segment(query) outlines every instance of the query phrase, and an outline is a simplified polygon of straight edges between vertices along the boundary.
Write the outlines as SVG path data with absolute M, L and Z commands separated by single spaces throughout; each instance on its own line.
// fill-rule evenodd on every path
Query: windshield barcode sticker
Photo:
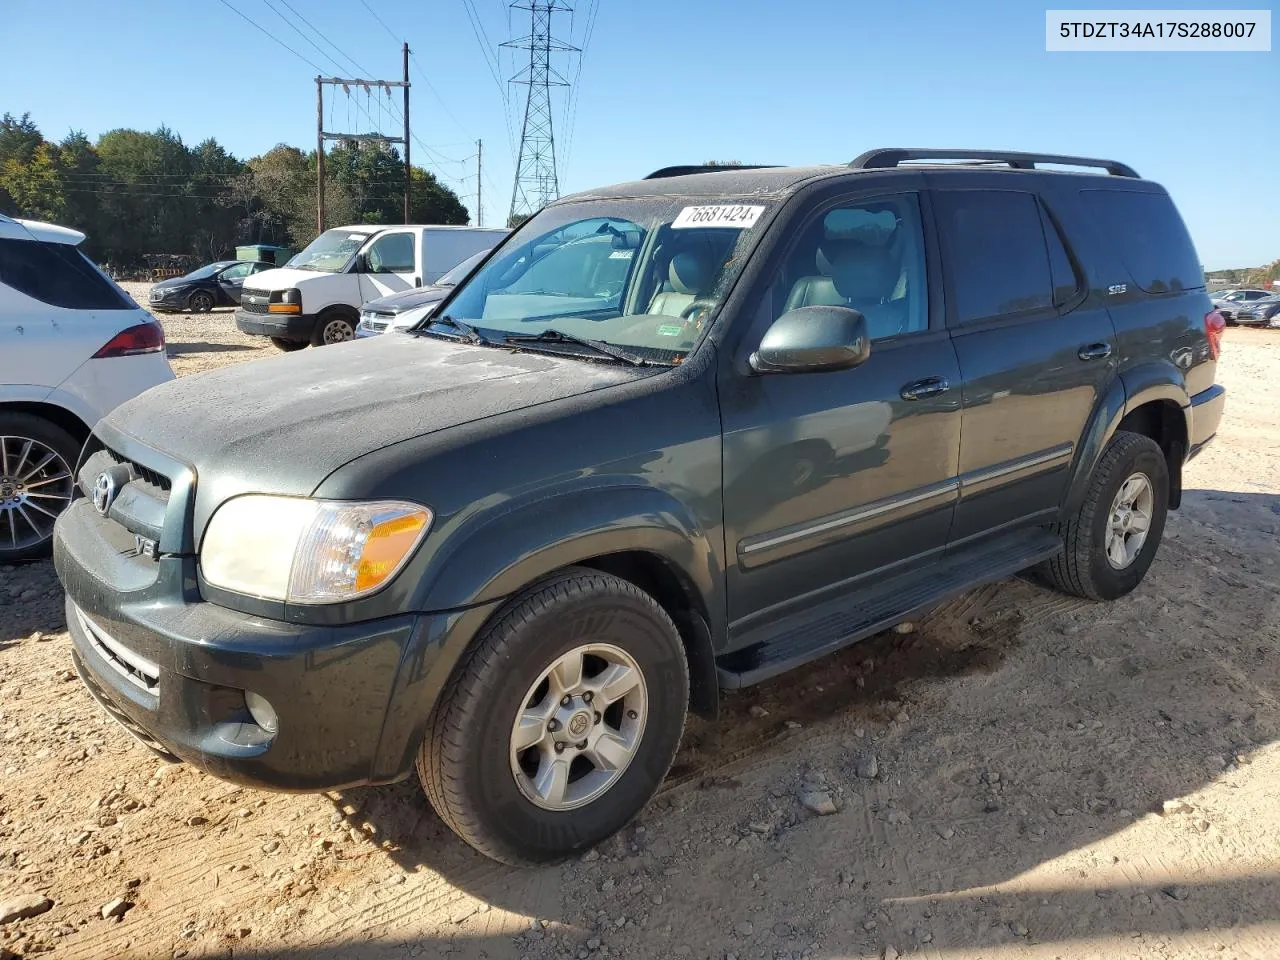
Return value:
M 690 228 L 724 227 L 743 229 L 750 229 L 757 221 L 766 207 L 751 205 L 705 205 L 686 207 L 682 209 L 671 225 L 673 229 Z

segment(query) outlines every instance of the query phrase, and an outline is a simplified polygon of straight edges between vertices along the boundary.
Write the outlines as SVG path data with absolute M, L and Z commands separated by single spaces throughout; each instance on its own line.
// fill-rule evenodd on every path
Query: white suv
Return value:
M 0 217 L 0 564 L 43 555 L 49 551 L 55 517 L 70 503 L 74 486 L 73 474 L 80 448 L 98 419 L 122 402 L 174 376 L 164 353 L 164 334 L 159 324 L 76 248 L 86 237 L 78 231 L 43 223 Z

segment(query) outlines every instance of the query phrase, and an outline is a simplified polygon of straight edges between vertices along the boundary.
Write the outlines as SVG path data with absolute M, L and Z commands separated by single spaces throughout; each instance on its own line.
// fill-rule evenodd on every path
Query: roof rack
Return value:
M 644 179 L 657 179 L 703 173 L 774 168 L 778 165 L 747 164 L 736 164 L 732 165 L 678 165 L 665 167 L 648 174 Z
M 1074 156 L 1007 151 L 916 148 L 880 148 L 864 152 L 849 163 L 849 167 L 857 169 L 890 168 L 899 166 L 906 161 L 935 160 L 959 160 L 1008 164 L 1012 169 L 1033 170 L 1040 164 L 1057 164 L 1105 169 L 1110 175 L 1138 179 L 1139 175 L 1133 168 L 1117 161 Z

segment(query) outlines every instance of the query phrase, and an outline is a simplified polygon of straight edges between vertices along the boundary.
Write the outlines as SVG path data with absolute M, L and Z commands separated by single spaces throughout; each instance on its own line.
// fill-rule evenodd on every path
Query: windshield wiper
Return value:
M 429 319 L 427 327 L 437 324 L 449 325 L 458 330 L 465 342 L 473 344 L 492 344 L 493 342 L 480 333 L 475 327 L 450 315 L 445 315 L 440 317 Z M 426 331 L 425 327 L 422 332 Z
M 570 344 L 584 346 L 594 350 L 600 354 L 636 366 L 656 365 L 651 361 L 616 345 L 600 340 L 580 337 L 552 328 L 547 328 L 537 335 L 516 334 L 505 336 L 503 342 L 507 344 L 536 343 Z

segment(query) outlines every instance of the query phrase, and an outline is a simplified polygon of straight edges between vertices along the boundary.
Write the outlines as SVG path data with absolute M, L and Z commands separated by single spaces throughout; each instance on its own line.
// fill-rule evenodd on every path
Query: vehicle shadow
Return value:
M 251 351 L 259 349 L 250 345 L 220 342 L 216 343 L 204 341 L 200 342 L 177 342 L 170 340 L 166 346 L 168 357 L 174 357 L 193 354 Z
M 66 628 L 63 597 L 51 559 L 22 561 L 2 566 L 13 568 L 0 571 L 0 621 L 4 626 L 0 642 L 23 640 L 36 632 L 48 634 L 60 632 Z
M 1088 931 L 1054 920 L 1055 939 L 1280 923 L 1276 873 L 1238 868 L 1226 879 L 1205 863 L 1173 893 L 1144 881 L 1125 881 L 1102 869 L 1028 897 L 989 889 L 1141 824 L 1166 801 L 1193 796 L 1280 740 L 1280 650 L 1274 626 L 1280 613 L 1280 566 L 1266 545 L 1280 539 L 1280 496 L 1188 489 L 1181 512 L 1171 517 L 1164 545 L 1142 588 L 1114 604 L 1095 604 L 1057 594 L 1027 577 L 983 587 L 938 609 L 904 633 L 889 632 L 756 688 L 726 697 L 717 722 L 691 721 L 668 782 L 635 823 L 583 861 L 522 871 L 494 864 L 467 848 L 429 811 L 415 783 L 337 793 L 331 799 L 351 824 L 372 823 L 379 846 L 405 875 L 433 872 L 455 892 L 520 916 L 552 918 L 581 931 L 598 928 L 600 870 L 644 877 L 665 896 L 701 898 L 713 914 L 734 914 L 760 895 L 724 883 L 724 876 L 754 869 L 746 856 L 728 868 L 721 843 L 774 862 L 814 819 L 794 799 L 807 770 L 822 770 L 841 809 L 819 847 L 804 850 L 804 863 L 771 908 L 784 918 L 806 894 L 805 877 L 848 875 L 848 928 L 831 919 L 827 933 L 846 945 L 874 938 L 861 925 L 868 911 L 887 911 L 909 926 L 935 916 L 935 948 L 950 942 L 989 946 L 1017 940 L 1008 923 L 1031 925 L 1040 907 L 1069 918 L 1075 900 L 1114 905 L 1088 918 Z M 747 824 L 765 806 L 785 811 L 761 840 Z M 880 769 L 869 782 L 857 769 L 868 748 L 878 752 Z M 780 790 L 761 772 L 788 764 L 796 770 Z M 1188 804 L 1176 826 L 1189 836 L 1199 823 Z M 994 918 L 985 928 L 963 921 L 975 911 Z M 702 913 L 684 919 L 692 937 Z M 937 931 L 951 910 L 951 933 Z M 1197 884 L 1222 896 L 1196 895 Z

